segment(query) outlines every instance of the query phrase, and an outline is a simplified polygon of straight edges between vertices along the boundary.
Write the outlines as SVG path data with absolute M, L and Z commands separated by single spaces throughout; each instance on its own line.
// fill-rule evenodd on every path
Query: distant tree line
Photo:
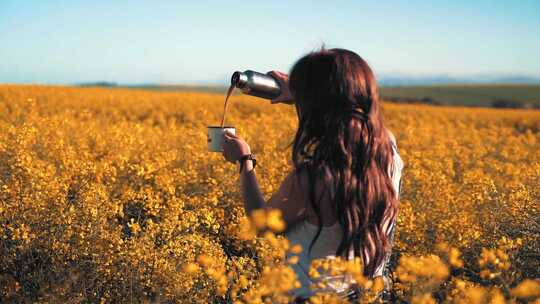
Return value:
M 497 99 L 493 101 L 492 100 L 491 106 L 495 108 L 514 108 L 535 109 L 540 109 L 540 102 L 536 102 L 536 103 L 528 101 L 520 101 L 505 99 Z
M 82 83 L 77 86 L 84 87 L 115 87 L 119 85 L 115 82 L 103 81 L 96 81 L 98 82 L 94 82 Z
M 385 97 L 383 95 L 383 99 L 386 100 L 393 102 L 400 103 L 420 103 L 434 105 L 441 105 L 439 106 L 445 105 L 449 105 L 445 103 L 438 101 L 431 97 L 424 97 L 420 98 L 412 97 L 395 97 L 397 96 Z
M 536 102 L 530 101 L 522 101 L 506 99 L 499 99 L 501 98 L 492 100 L 490 104 L 478 104 L 480 105 L 489 106 L 495 108 L 502 108 L 525 109 L 540 109 L 540 101 Z M 400 97 L 394 96 L 384 97 L 383 95 L 383 99 L 393 102 L 400 103 L 419 103 L 440 106 L 445 106 L 452 105 L 454 104 L 439 101 L 432 97 L 426 96 L 421 98 L 413 97 Z

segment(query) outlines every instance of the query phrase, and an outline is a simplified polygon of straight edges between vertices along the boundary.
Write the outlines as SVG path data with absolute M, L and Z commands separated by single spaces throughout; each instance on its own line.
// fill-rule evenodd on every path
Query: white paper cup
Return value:
M 223 142 L 223 135 L 224 131 L 228 131 L 234 134 L 235 134 L 235 128 L 230 126 L 222 127 L 224 128 L 217 126 L 209 126 L 208 129 L 208 135 L 207 139 L 208 143 L 208 151 L 213 152 L 222 152 L 223 150 L 221 146 Z

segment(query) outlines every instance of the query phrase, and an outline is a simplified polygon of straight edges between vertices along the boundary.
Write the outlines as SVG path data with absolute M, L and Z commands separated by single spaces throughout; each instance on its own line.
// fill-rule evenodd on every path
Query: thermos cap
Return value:
M 231 85 L 241 88 L 245 86 L 247 84 L 248 80 L 248 76 L 244 73 L 237 71 L 235 72 L 234 72 L 231 78 Z

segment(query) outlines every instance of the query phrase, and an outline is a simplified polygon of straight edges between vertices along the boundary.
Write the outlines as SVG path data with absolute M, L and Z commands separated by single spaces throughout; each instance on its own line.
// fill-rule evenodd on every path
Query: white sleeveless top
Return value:
M 310 244 L 317 232 L 318 227 L 304 220 L 297 225 L 285 234 L 292 245 L 298 244 L 302 246 L 302 252 L 298 255 L 299 259 L 297 264 L 291 265 L 297 276 L 298 281 L 301 283 L 301 287 L 292 291 L 292 295 L 295 297 L 299 296 L 306 297 L 313 295 L 315 291 L 325 291 L 320 289 L 314 290 L 310 289 L 310 285 L 315 282 L 308 275 L 310 267 L 311 261 L 315 259 L 326 258 L 335 258 L 336 251 L 341 241 L 342 235 L 341 227 L 338 222 L 331 226 L 323 226 L 320 234 L 317 240 L 314 244 L 310 254 L 308 253 Z M 392 142 L 393 154 L 393 164 L 389 171 L 397 197 L 399 200 L 400 183 L 402 170 L 404 165 L 402 160 L 398 153 L 397 148 Z M 341 276 L 333 276 L 321 274 L 318 280 L 323 280 L 330 291 L 340 293 L 346 291 L 351 283 L 348 278 Z M 378 265 L 374 276 L 381 276 L 389 258 L 389 255 L 379 267 Z M 349 258 L 354 258 L 354 253 L 352 249 L 349 253 Z M 395 223 L 391 223 L 390 231 L 393 231 Z M 290 253 L 287 258 L 291 257 Z

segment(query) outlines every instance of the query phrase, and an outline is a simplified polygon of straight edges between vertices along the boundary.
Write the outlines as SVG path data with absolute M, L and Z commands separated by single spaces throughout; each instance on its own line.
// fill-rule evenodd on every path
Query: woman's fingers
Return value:
M 266 73 L 266 74 L 271 76 L 274 77 L 278 77 L 277 73 L 278 72 L 273 70 Z
M 268 75 L 272 76 L 277 79 L 281 82 L 287 82 L 288 78 L 288 75 L 285 73 L 278 71 L 271 71 L 267 73 Z
M 223 152 L 222 152 L 224 157 L 226 161 L 230 162 L 234 162 L 231 155 L 231 148 L 232 148 L 228 142 L 223 142 L 221 145 Z
M 286 73 L 281 72 L 279 71 L 275 71 L 275 75 L 278 77 L 283 78 L 281 79 L 287 80 L 289 77 L 290 76 Z
M 224 131 L 223 133 L 223 137 L 227 139 L 228 139 L 232 138 L 232 134 L 228 131 Z
M 267 74 L 273 77 L 278 81 L 282 91 L 280 95 L 271 101 L 273 103 L 279 103 L 292 104 L 292 95 L 289 88 L 289 75 L 285 73 L 278 71 L 271 71 L 267 73 Z
M 231 132 L 227 130 L 223 132 L 223 137 L 227 140 L 233 139 L 237 139 L 239 137 L 237 136 Z
M 251 152 L 249 145 L 241 138 L 232 133 L 228 131 L 225 131 L 222 133 L 223 139 L 222 145 L 223 149 L 223 155 L 227 161 L 229 161 L 233 163 L 240 159 L 243 155 L 250 154 Z

